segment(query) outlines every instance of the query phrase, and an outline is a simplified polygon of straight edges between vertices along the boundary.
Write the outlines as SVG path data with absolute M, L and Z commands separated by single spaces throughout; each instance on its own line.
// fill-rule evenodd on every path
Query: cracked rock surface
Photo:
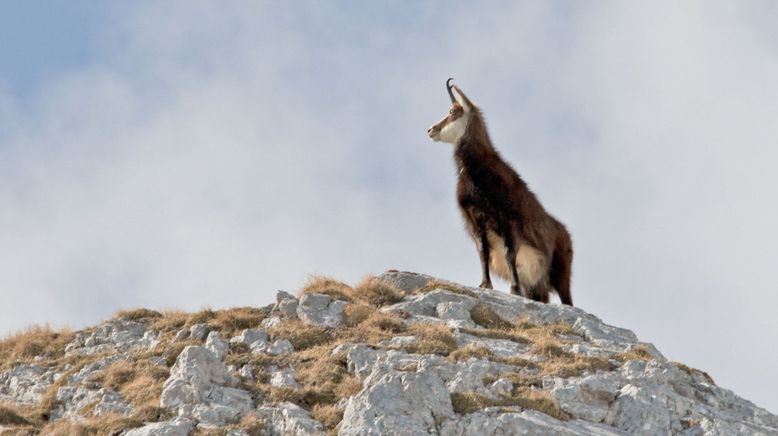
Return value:
M 352 287 L 330 279 L 314 283 L 300 297 L 278 290 L 275 303 L 266 307 L 207 310 L 193 314 L 156 312 L 143 309 L 123 313 L 97 326 L 73 333 L 42 331 L 0 342 L 0 381 L 0 434 L 57 434 L 189 435 L 198 434 L 253 435 L 490 435 L 778 435 L 778 417 L 716 384 L 706 373 L 666 359 L 653 345 L 642 342 L 629 330 L 613 326 L 578 308 L 539 303 L 498 291 L 471 288 L 420 274 L 392 271 Z

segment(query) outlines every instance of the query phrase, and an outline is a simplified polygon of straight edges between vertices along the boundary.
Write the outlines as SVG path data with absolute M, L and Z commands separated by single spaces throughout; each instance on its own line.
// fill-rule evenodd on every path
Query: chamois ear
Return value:
M 451 89 L 452 89 L 454 97 L 458 103 L 462 106 L 465 112 L 469 112 L 473 109 L 473 105 L 470 101 L 457 85 L 452 85 Z

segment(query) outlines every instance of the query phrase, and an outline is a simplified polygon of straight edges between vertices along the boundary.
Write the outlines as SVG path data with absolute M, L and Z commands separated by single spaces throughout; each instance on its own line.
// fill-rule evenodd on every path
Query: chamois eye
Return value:
M 452 108 L 449 112 L 449 115 L 453 115 L 455 112 L 454 108 L 453 110 Z

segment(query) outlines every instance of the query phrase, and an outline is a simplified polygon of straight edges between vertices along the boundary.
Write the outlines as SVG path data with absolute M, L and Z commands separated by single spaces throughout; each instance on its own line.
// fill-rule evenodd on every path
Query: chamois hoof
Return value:
M 489 289 L 493 289 L 491 282 L 483 282 L 478 286 L 481 288 Z

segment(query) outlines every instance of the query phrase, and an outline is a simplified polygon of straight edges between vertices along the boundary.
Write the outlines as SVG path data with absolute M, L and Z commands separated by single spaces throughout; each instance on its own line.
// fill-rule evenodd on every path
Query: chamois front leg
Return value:
M 507 264 L 511 273 L 511 293 L 515 295 L 525 295 L 522 291 L 516 264 L 517 253 L 513 236 L 511 232 L 507 229 L 503 228 L 503 237 L 506 249 L 505 255 Z
M 493 288 L 490 277 L 489 267 L 490 255 L 490 248 L 486 228 L 482 225 L 479 229 L 479 236 L 477 242 L 479 254 L 481 262 L 482 272 L 482 281 L 479 287 L 489 289 Z

